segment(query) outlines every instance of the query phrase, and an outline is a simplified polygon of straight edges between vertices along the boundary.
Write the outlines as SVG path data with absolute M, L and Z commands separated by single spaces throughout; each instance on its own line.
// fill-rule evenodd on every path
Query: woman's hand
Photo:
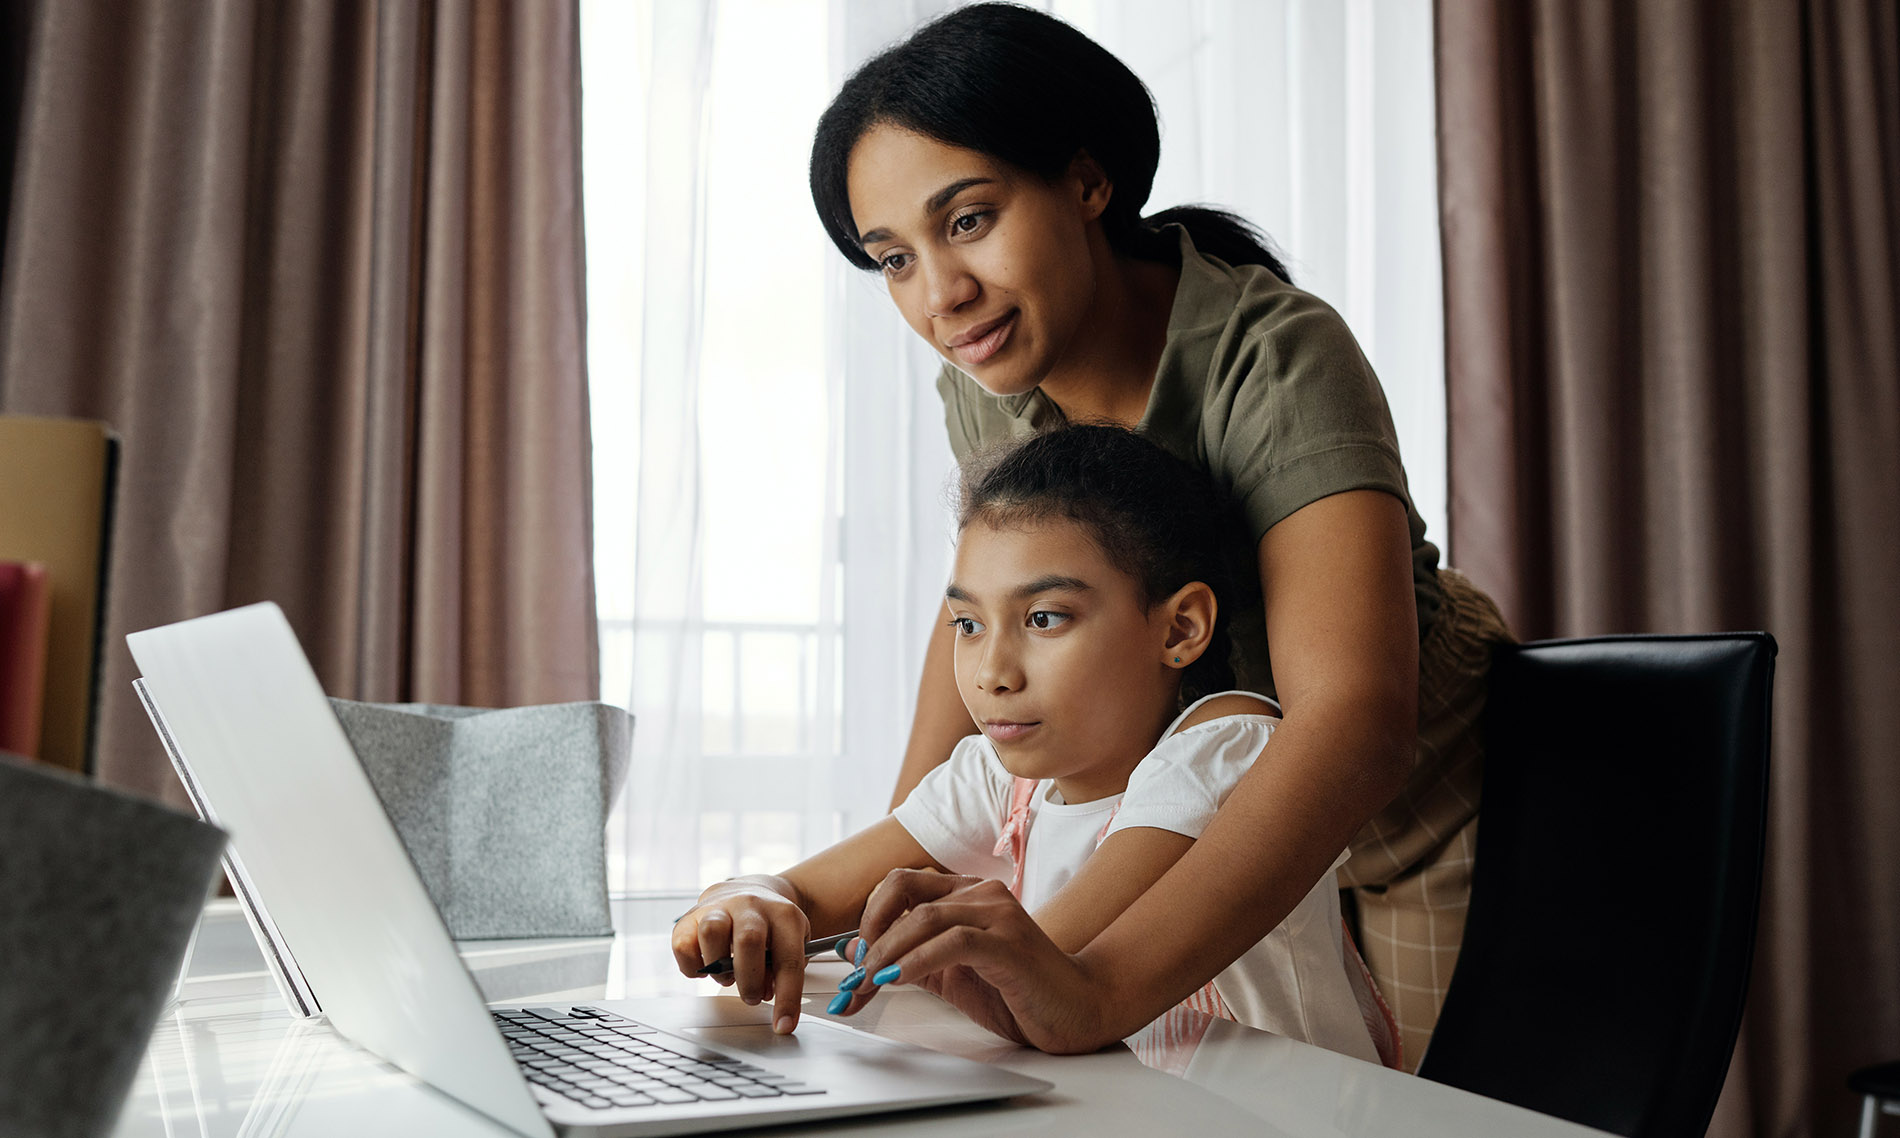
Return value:
M 711 886 L 702 894 L 696 907 L 676 922 L 670 943 L 678 966 L 684 975 L 695 976 L 706 966 L 729 955 L 733 961 L 731 973 L 712 976 L 721 985 L 736 985 L 739 996 L 752 1006 L 769 999 L 774 1003 L 774 1030 L 780 1034 L 792 1032 L 798 1019 L 806 964 L 804 948 L 811 926 L 790 885 L 781 878 L 757 876 L 734 879 Z
M 1095 1013 L 1103 994 L 1078 960 L 1057 947 L 1001 881 L 900 868 L 891 872 L 870 896 L 860 925 L 868 948 L 860 965 L 866 978 L 843 1014 L 862 1008 L 875 992 L 874 982 L 915 984 L 942 997 L 979 1024 L 1001 1036 L 1054 1053 L 1090 1052 L 1106 1043 Z

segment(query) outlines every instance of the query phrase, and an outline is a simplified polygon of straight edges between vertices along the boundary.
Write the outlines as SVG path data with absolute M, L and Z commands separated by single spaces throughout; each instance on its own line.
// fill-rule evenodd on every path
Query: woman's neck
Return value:
M 1061 362 L 1042 380 L 1040 387 L 1071 421 L 1107 420 L 1131 427 L 1139 423 L 1145 412 L 1167 336 L 1167 329 L 1180 272 L 1177 266 L 1116 255 L 1097 227 L 1091 235 L 1091 252 L 1097 268 L 1095 301 Z

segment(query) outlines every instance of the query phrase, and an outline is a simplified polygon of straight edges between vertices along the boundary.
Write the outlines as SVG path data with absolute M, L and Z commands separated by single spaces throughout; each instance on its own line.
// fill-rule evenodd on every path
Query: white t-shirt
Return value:
M 1124 793 L 1085 803 L 1063 803 L 1051 779 L 1039 783 L 1031 800 L 1020 897 L 1033 915 L 1072 878 L 1099 844 L 1121 831 L 1145 825 L 1197 839 L 1233 787 L 1261 753 L 1279 720 L 1269 713 L 1227 716 L 1178 731 L 1174 728 L 1211 696 L 1186 709 L 1131 774 Z M 1238 1022 L 1379 1063 L 1348 977 L 1335 872 L 1347 855 L 1345 850 L 1283 922 L 1214 979 L 1214 987 Z M 928 774 L 893 815 L 938 863 L 957 873 L 1010 881 L 1015 866 L 996 850 L 1011 803 L 1014 781 L 986 736 L 963 738 L 946 762 Z

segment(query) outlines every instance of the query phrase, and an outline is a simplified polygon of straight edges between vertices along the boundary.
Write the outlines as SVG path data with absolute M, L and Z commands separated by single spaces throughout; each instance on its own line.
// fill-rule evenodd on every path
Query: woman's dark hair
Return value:
M 1143 219 L 1140 212 L 1150 193 L 1159 157 L 1159 132 L 1152 96 L 1138 77 L 1114 55 L 1062 20 L 1016 4 L 982 3 L 953 10 L 866 62 L 847 80 L 818 123 L 810 160 L 810 184 L 815 206 L 831 239 L 848 260 L 867 271 L 878 265 L 862 248 L 848 198 L 847 173 L 851 150 L 871 128 L 885 122 L 957 147 L 978 151 L 1051 181 L 1065 173 L 1079 153 L 1086 151 L 1113 183 L 1111 198 L 1101 219 L 1106 237 L 1116 252 L 1149 260 L 1171 260 L 1174 246 L 1159 235 L 1161 225 L 1184 225 L 1199 252 L 1235 265 L 1258 264 L 1290 282 L 1284 263 L 1260 230 L 1233 214 L 1205 206 L 1179 206 Z
M 1139 433 L 1118 426 L 1087 424 L 1065 426 L 974 457 L 964 463 L 959 479 L 958 532 L 978 519 L 1003 527 L 1064 517 L 1084 527 L 1110 562 L 1135 580 L 1143 606 L 1150 608 L 1195 580 L 1207 584 L 1216 597 L 1216 620 L 1207 649 L 1182 671 L 1182 703 L 1235 687 L 1228 627 L 1231 579 L 1223 538 L 1231 522 L 1223 496 L 1206 474 L 1175 457 Z

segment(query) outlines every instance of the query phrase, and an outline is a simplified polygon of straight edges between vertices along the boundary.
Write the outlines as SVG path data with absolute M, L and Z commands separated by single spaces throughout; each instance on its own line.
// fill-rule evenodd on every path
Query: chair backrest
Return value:
M 1485 715 L 1486 762 L 1471 903 L 1461 954 L 1420 1075 L 1552 1115 L 1625 1135 L 1701 1135 L 1711 1117 L 1739 1027 L 1754 942 L 1764 848 L 1774 640 L 1764 632 L 1698 636 L 1617 636 L 1501 647 L 1494 655 Z

